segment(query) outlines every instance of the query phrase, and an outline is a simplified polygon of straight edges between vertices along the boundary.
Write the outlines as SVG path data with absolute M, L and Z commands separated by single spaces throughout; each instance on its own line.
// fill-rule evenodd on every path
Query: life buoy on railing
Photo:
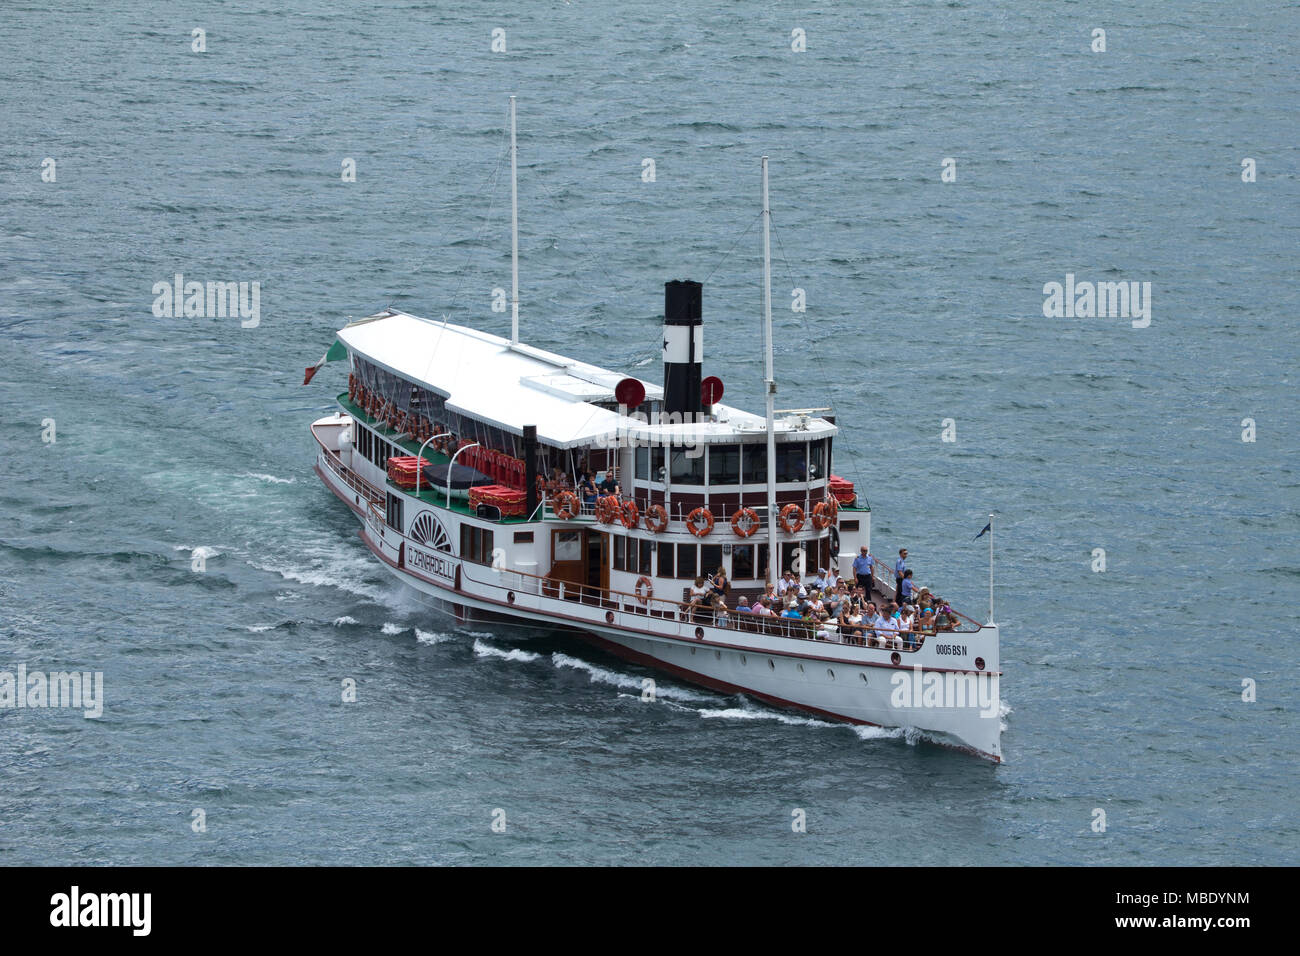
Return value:
M 639 510 L 634 500 L 630 499 L 622 503 L 620 517 L 623 524 L 627 529 L 635 529 L 640 519 Z
M 755 533 L 759 526 L 758 514 L 751 508 L 741 508 L 735 512 L 731 518 L 731 528 L 740 538 L 747 538 Z M 742 527 L 742 521 L 747 523 Z
M 803 528 L 805 520 L 804 510 L 797 503 L 789 503 L 780 510 L 779 523 L 782 529 L 789 534 L 795 534 Z M 796 516 L 793 520 L 791 524 L 791 515 Z
M 550 506 L 556 517 L 562 520 L 569 520 L 573 518 L 579 509 L 579 502 L 577 497 L 573 492 L 561 491 L 553 496 L 550 500 Z
M 618 511 L 617 499 L 611 495 L 599 497 L 596 502 L 595 513 L 596 520 L 600 523 L 610 523 L 615 520 L 616 515 Z
M 643 575 L 637 581 L 634 590 L 637 601 L 643 606 L 647 605 L 649 600 L 653 597 L 653 582 L 649 577 Z
M 649 506 L 643 516 L 645 527 L 653 534 L 661 533 L 667 528 L 669 521 L 668 513 L 664 505 L 654 504 Z
M 838 511 L 838 504 L 834 498 L 828 498 L 814 505 L 811 521 L 814 527 L 820 530 L 835 522 Z
M 688 515 L 687 526 L 692 534 L 698 537 L 706 536 L 713 530 L 715 523 L 714 517 L 708 509 L 702 506 L 696 508 Z M 703 526 L 699 525 L 702 520 Z

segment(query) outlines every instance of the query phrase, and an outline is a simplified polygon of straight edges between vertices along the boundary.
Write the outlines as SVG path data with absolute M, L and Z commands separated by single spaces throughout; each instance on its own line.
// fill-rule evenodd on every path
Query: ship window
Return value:
M 803 443 L 777 445 L 777 481 L 782 483 L 806 481 L 807 446 Z
M 841 532 L 857 532 L 860 526 L 858 519 L 854 519 L 850 520 L 839 520 L 838 527 Z
M 390 492 L 386 492 L 386 522 L 388 526 L 400 532 L 403 528 L 403 502 L 401 497 Z
M 625 540 L 622 536 L 614 535 L 613 563 L 615 569 L 620 570 L 624 570 L 625 548 Z
M 761 544 L 757 546 L 757 557 L 755 578 L 761 580 L 766 580 L 770 579 L 768 568 L 769 556 L 769 546 L 766 544 Z
M 638 447 L 635 451 L 635 478 L 640 481 L 648 481 L 650 476 L 650 449 L 646 447 Z
M 530 531 L 526 532 L 517 531 L 513 533 L 513 544 L 530 544 L 534 542 L 534 533 Z
M 460 555 L 463 560 L 486 565 L 491 565 L 494 548 L 494 533 L 491 529 L 479 528 L 466 523 L 461 525 L 460 534 Z
M 697 448 L 675 450 L 671 451 L 671 480 L 673 484 L 700 485 L 704 480 L 704 458 L 702 453 L 703 449 Z
M 675 545 L 670 543 L 659 543 L 658 548 L 658 576 L 668 578 L 675 578 Z
M 767 455 L 766 445 L 744 445 L 743 450 L 743 474 L 745 483 L 765 483 L 767 479 L 766 465 Z
M 796 575 L 800 574 L 794 566 L 795 558 L 794 552 L 797 550 L 803 551 L 799 542 L 787 542 L 780 545 L 781 563 L 781 574 L 786 570 L 795 571 Z M 805 557 L 805 572 L 809 570 L 810 561 Z
M 809 474 L 811 479 L 820 479 L 826 477 L 826 472 L 824 468 L 825 446 L 825 441 L 818 440 L 810 443 L 810 465 Z
M 740 451 L 738 445 L 719 445 L 710 447 L 708 451 L 709 465 L 709 484 L 714 485 L 729 485 L 738 484 L 740 480 Z
M 755 578 L 754 552 L 754 545 L 735 545 L 732 552 L 732 577 L 738 580 L 749 580 Z
M 651 570 L 651 556 L 653 548 L 653 542 L 647 539 L 644 539 L 639 541 L 639 571 L 645 574 L 649 574 Z M 631 540 L 629 540 L 629 551 L 631 551 Z
M 712 574 L 722 565 L 722 546 L 718 544 L 706 544 L 701 546 L 701 573 Z
M 697 546 L 693 544 L 679 544 L 677 548 L 677 577 L 694 579 L 697 575 Z
M 664 449 L 661 447 L 651 447 L 650 452 L 651 481 L 663 483 L 665 479 Z

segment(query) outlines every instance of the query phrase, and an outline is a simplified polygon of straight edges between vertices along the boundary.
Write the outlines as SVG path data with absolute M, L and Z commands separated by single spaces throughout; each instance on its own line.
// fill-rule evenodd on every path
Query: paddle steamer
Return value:
M 998 627 L 956 614 L 954 630 L 912 634 L 888 641 L 842 633 L 835 627 L 736 611 L 737 596 L 758 597 L 775 574 L 833 567 L 850 583 L 859 547 L 870 544 L 871 509 L 834 470 L 837 424 L 823 409 L 776 411 L 772 350 L 767 160 L 762 161 L 766 409 L 760 416 L 722 403 L 722 383 L 703 375 L 703 289 L 696 281 L 671 281 L 665 285 L 662 386 L 519 342 L 514 106 L 510 101 L 514 268 L 511 338 L 389 309 L 343 327 L 329 357 L 347 356 L 349 389 L 338 396 L 339 411 L 312 423 L 318 476 L 359 518 L 361 540 L 394 575 L 461 621 L 489 620 L 574 633 L 623 657 L 713 689 L 856 724 L 915 729 L 934 741 L 1001 762 Z M 727 620 L 687 602 L 692 581 L 723 568 L 730 582 Z M 618 493 L 580 494 L 584 471 L 618 484 Z M 876 592 L 893 597 L 894 584 L 877 565 Z

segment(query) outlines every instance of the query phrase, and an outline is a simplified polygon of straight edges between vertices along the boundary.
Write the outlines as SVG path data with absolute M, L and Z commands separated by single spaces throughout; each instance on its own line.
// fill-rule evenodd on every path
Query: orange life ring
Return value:
M 731 518 L 731 528 L 740 538 L 747 538 L 756 532 L 759 526 L 758 514 L 751 508 L 741 508 L 735 512 Z M 748 529 L 743 531 L 740 523 L 742 519 L 748 519 Z
M 687 526 L 691 533 L 698 537 L 707 536 L 714 528 L 715 520 L 711 512 L 706 508 L 701 506 L 696 508 L 688 515 Z M 701 518 L 704 522 L 702 529 L 697 523 Z
M 622 503 L 620 517 L 623 524 L 627 529 L 634 529 L 637 525 L 640 519 L 639 510 L 634 500 L 630 499 Z
M 577 497 L 573 492 L 561 491 L 553 496 L 550 501 L 550 505 L 556 517 L 562 520 L 568 520 L 574 517 L 579 507 L 579 502 Z
M 784 531 L 789 534 L 798 533 L 803 527 L 805 520 L 804 510 L 797 503 L 790 503 L 782 508 L 779 517 L 779 524 Z M 789 519 L 792 514 L 797 514 L 792 527 Z
M 601 523 L 611 523 L 618 517 L 620 510 L 617 498 L 612 495 L 597 497 L 595 512 L 596 520 Z
M 669 521 L 668 513 L 664 506 L 659 504 L 649 506 L 643 516 L 646 528 L 653 534 L 661 533 L 667 528 Z
M 634 589 L 636 598 L 641 605 L 647 605 L 649 600 L 653 595 L 653 582 L 649 577 L 643 575 L 637 581 Z M 644 585 L 644 594 L 642 589 Z
M 815 529 L 820 530 L 835 522 L 838 511 L 838 504 L 834 498 L 828 498 L 814 505 L 811 521 Z

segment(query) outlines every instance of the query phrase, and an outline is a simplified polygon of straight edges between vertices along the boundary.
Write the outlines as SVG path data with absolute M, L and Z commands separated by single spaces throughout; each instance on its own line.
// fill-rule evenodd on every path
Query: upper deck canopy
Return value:
M 601 444 L 616 436 L 649 444 L 707 443 L 758 441 L 765 432 L 765 418 L 722 404 L 714 405 L 712 421 L 693 423 L 646 423 L 595 403 L 615 403 L 614 389 L 625 375 L 565 357 L 470 328 L 389 311 L 354 322 L 337 333 L 350 352 L 445 397 L 448 409 L 521 435 L 524 425 L 536 425 L 539 441 L 562 448 Z M 825 420 L 801 415 L 776 420 L 777 441 L 804 441 L 833 436 L 838 429 Z M 648 401 L 662 400 L 663 388 L 642 380 Z

